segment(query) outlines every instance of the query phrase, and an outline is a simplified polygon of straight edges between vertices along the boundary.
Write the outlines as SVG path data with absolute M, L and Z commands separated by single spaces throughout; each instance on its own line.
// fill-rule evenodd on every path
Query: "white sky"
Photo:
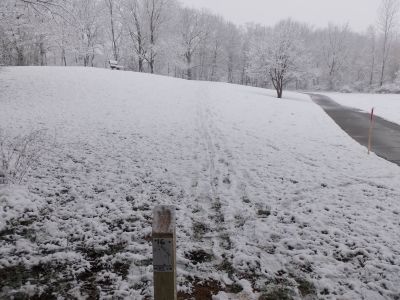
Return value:
M 376 24 L 377 12 L 381 0 L 180 0 L 185 6 L 200 8 L 207 8 L 213 12 L 223 16 L 226 19 L 237 24 L 244 24 L 248 22 L 260 23 L 267 25 L 273 25 L 279 20 L 290 17 L 295 20 L 302 21 L 318 27 L 326 26 L 330 22 L 337 24 L 343 24 L 348 23 L 352 29 L 360 32 L 365 31 L 368 26 Z

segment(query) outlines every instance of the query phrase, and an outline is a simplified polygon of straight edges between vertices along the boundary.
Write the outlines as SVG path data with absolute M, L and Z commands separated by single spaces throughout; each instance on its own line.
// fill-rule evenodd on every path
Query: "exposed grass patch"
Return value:
M 265 218 L 271 215 L 271 211 L 269 210 L 264 209 L 260 209 L 257 211 L 257 215 L 260 217 L 264 217 Z
M 177 299 L 180 300 L 195 299 L 208 300 L 212 300 L 212 296 L 218 294 L 219 292 L 224 290 L 221 285 L 220 282 L 213 280 L 201 280 L 198 278 L 188 278 L 188 282 L 193 282 L 192 284 L 193 288 L 191 293 L 178 292 L 178 296 Z
M 194 222 L 193 225 L 193 232 L 194 238 L 199 240 L 200 239 L 204 236 L 204 234 L 208 233 L 210 230 L 204 223 L 198 222 Z
M 228 293 L 237 294 L 243 291 L 243 287 L 240 285 L 236 283 L 233 284 L 228 286 L 227 286 L 226 290 Z
M 231 262 L 226 258 L 224 258 L 222 262 L 217 268 L 218 270 L 223 271 L 230 277 L 228 278 L 233 278 L 233 276 L 235 272 L 235 270 Z
M 303 297 L 310 295 L 315 295 L 316 293 L 316 289 L 313 283 L 303 278 L 297 278 L 295 279 L 298 284 L 298 289 L 300 293 Z
M 284 286 L 275 286 L 268 291 L 263 293 L 259 298 L 259 300 L 292 300 L 293 298 L 293 292 L 288 288 Z
M 211 262 L 213 259 L 213 255 L 208 253 L 201 249 L 202 250 L 196 250 L 190 251 L 185 253 L 185 257 L 190 260 L 195 265 L 199 264 L 200 263 Z
M 56 263 L 54 264 L 47 263 L 45 264 L 39 264 L 28 268 L 22 265 L 18 265 L 0 269 L 0 298 L 3 299 L 2 293 L 4 291 L 8 298 L 11 294 L 6 292 L 8 290 L 15 290 L 12 294 L 12 299 L 57 299 L 57 296 L 67 296 L 67 291 L 73 288 L 74 276 L 67 271 L 69 265 Z M 35 285 L 45 287 L 44 290 L 40 289 L 34 290 L 32 294 L 28 295 L 19 291 L 20 288 L 27 284 L 27 283 Z

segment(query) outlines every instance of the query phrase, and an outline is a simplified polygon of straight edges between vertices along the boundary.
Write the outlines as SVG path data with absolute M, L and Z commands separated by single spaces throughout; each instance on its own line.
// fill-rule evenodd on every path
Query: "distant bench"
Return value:
M 111 70 L 122 70 L 124 67 L 120 65 L 118 65 L 118 61 L 114 60 L 109 60 L 109 63 Z

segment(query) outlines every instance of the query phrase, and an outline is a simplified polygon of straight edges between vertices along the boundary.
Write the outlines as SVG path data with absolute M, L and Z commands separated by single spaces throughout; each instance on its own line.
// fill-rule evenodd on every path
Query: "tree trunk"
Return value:
M 65 49 L 62 49 L 61 54 L 61 63 L 65 66 L 67 66 L 66 56 Z
M 88 54 L 85 54 L 83 59 L 84 67 L 90 66 L 89 65 L 89 61 L 90 59 Z
M 382 62 L 381 72 L 380 79 L 380 86 L 383 86 L 384 78 L 385 67 L 386 63 L 386 59 L 384 58 Z
M 114 15 L 113 6 L 113 2 L 110 0 L 109 1 L 108 3 L 110 15 L 111 32 L 112 40 L 112 46 L 113 56 L 114 60 L 118 61 L 119 60 L 119 56 L 116 38 L 115 35 Z
M 144 72 L 144 65 L 143 67 L 144 61 L 144 52 L 142 43 L 142 39 L 141 34 L 139 28 L 138 30 L 138 35 L 137 39 L 138 45 L 138 62 L 139 72 Z M 140 27 L 136 27 L 138 28 Z
M 17 65 L 19 66 L 23 66 L 24 64 L 24 59 L 23 50 L 20 48 L 15 49 L 17 50 Z
M 139 72 L 143 72 L 144 71 L 143 68 L 143 58 L 140 56 L 139 55 L 138 62 L 138 70 Z
M 153 74 L 154 74 L 154 60 L 152 57 L 149 61 L 150 73 Z
M 373 83 L 374 76 L 375 62 L 375 55 L 373 55 L 370 74 L 369 86 L 371 87 Z
M 276 88 L 277 94 L 277 98 L 280 99 L 282 98 L 283 94 L 283 85 L 282 83 L 278 83 L 277 90 Z
M 213 56 L 212 61 L 211 79 L 211 81 L 215 81 L 217 80 L 216 76 L 217 62 L 218 51 L 218 47 L 217 44 L 214 48 Z
M 233 83 L 233 58 L 230 54 L 228 60 L 228 81 L 229 83 Z
M 40 42 L 39 46 L 40 50 L 40 65 L 42 66 L 47 65 L 46 52 L 46 48 L 45 50 L 43 42 Z
M 151 47 L 150 52 L 150 57 L 149 61 L 150 73 L 152 74 L 154 73 L 155 55 L 154 49 L 155 43 L 154 29 L 152 25 L 150 29 L 151 30 L 150 43 Z
M 191 59 L 192 59 L 190 51 L 189 53 L 188 51 L 185 55 L 187 63 L 187 78 L 188 80 L 192 80 L 192 76 Z

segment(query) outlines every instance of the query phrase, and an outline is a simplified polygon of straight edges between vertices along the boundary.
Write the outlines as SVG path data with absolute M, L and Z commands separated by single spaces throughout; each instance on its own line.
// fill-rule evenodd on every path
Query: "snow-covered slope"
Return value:
M 322 93 L 325 95 L 331 97 L 335 101 L 343 105 L 359 109 L 367 112 L 371 112 L 371 109 L 374 108 L 375 114 L 385 119 L 395 123 L 400 124 L 400 95 L 396 94 L 360 94 L 356 93 L 352 94 L 334 93 Z
M 256 299 L 261 295 L 282 299 L 285 294 L 297 299 L 396 299 L 400 294 L 400 186 L 400 168 L 373 155 L 367 157 L 366 150 L 351 139 L 316 105 L 303 95 L 288 92 L 282 101 L 272 97 L 273 91 L 218 83 L 196 82 L 129 72 L 115 72 L 97 69 L 24 67 L 1 69 L 0 74 L 0 126 L 9 136 L 22 135 L 37 129 L 46 130 L 47 146 L 38 166 L 29 172 L 21 186 L 0 189 L 0 216 L 7 217 L 7 223 L 0 225 L 0 299 L 16 295 L 41 293 L 45 296 L 104 298 L 110 296 L 131 299 L 149 298 L 152 294 L 151 246 L 150 242 L 152 209 L 157 204 L 177 205 L 178 269 L 180 297 L 186 299 L 193 295 L 200 299 L 209 299 L 205 295 L 212 291 L 221 299 Z

